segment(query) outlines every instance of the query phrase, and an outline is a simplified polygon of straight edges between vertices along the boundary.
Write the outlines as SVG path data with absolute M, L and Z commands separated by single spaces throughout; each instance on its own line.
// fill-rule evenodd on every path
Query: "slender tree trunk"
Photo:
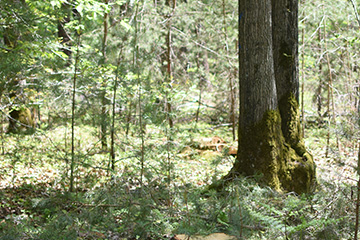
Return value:
M 73 81 L 72 98 L 72 105 L 71 126 L 71 152 L 70 173 L 70 187 L 69 191 L 72 192 L 74 191 L 74 172 L 76 163 L 75 154 L 75 128 L 74 130 L 75 124 L 75 108 L 76 104 L 75 100 L 76 92 L 77 76 L 80 53 L 79 50 L 81 36 L 82 35 L 78 34 L 77 48 L 75 60 L 74 73 Z
M 171 60 L 171 17 L 168 21 L 168 31 L 166 37 L 166 41 L 167 51 L 166 55 L 167 63 L 166 81 L 167 81 L 170 92 L 172 91 L 171 83 L 172 79 Z M 171 103 L 171 98 L 167 93 L 166 100 L 166 110 L 168 118 L 168 120 L 170 128 L 173 128 L 172 106 Z
M 355 229 L 354 240 L 357 240 L 358 238 L 359 219 L 359 215 L 360 201 L 360 177 L 359 178 L 357 182 L 356 200 L 355 215 L 356 216 L 355 223 Z M 358 155 L 357 170 L 357 174 L 360 176 L 360 143 L 359 141 L 358 150 Z
M 346 41 L 346 63 L 347 61 L 346 68 L 346 74 L 347 78 L 346 87 L 346 94 L 350 95 L 349 96 L 349 99 L 352 104 L 353 101 L 353 93 L 352 89 L 353 83 L 352 78 L 353 80 L 352 71 L 351 58 L 351 54 L 350 50 L 349 41 Z M 350 31 L 350 17 L 349 15 L 348 20 L 347 30 Z M 344 102 L 344 108 L 346 109 L 348 107 L 346 102 Z
M 139 10 L 139 6 L 140 2 L 139 1 L 136 5 L 134 22 L 135 26 L 135 34 L 133 42 L 133 66 L 134 72 L 137 77 L 138 83 L 138 95 L 139 117 L 139 124 L 141 143 L 141 147 L 140 152 L 141 156 L 140 162 L 141 166 L 140 175 L 140 184 L 142 188 L 143 186 L 143 181 L 145 170 L 145 139 L 144 137 L 145 131 L 143 123 L 142 96 L 142 80 L 140 75 L 138 60 L 138 56 L 139 50 L 138 41 L 139 23 L 137 19 L 138 14 Z
M 198 103 L 198 107 L 196 112 L 196 116 L 195 117 L 196 123 L 198 123 L 200 111 L 202 98 L 202 88 L 200 85 L 200 89 Z
M 4 120 L 4 116 L 5 115 L 1 114 L 1 134 L 0 132 L 1 136 L 1 155 L 5 155 L 4 139 L 4 128 L 3 124 Z
M 101 145 L 103 150 L 107 150 L 107 120 L 107 106 L 106 108 L 107 102 L 106 95 L 107 79 L 104 79 L 102 84 L 101 95 L 100 94 L 101 102 L 101 120 L 100 133 Z M 102 53 L 103 57 L 102 62 L 102 64 L 106 64 L 107 59 L 106 50 L 107 45 L 108 25 L 108 13 L 104 14 L 103 28 L 103 32 Z M 108 5 L 108 0 L 104 0 L 106 5 Z
M 330 134 L 331 126 L 332 124 L 336 124 L 335 115 L 335 108 L 333 99 L 332 74 L 331 65 L 327 47 L 326 30 L 326 18 L 325 16 L 324 24 L 324 45 L 326 58 L 328 70 L 328 76 L 327 89 L 328 97 L 327 95 L 328 100 L 327 105 L 327 111 L 329 119 L 329 122 L 327 140 L 326 152 L 325 154 L 327 158 L 329 156 L 328 155 L 330 147 Z M 339 143 L 337 133 L 336 134 L 336 141 L 337 147 L 339 150 Z M 325 11 L 324 10 L 324 15 L 325 15 Z M 324 5 L 323 8 L 324 9 Z
M 126 137 L 128 137 L 130 129 L 130 125 L 132 118 L 132 107 L 133 105 L 131 101 L 130 100 L 127 108 L 128 113 L 127 111 L 126 122 L 126 128 L 125 133 Z
M 167 32 L 165 36 L 166 49 L 166 53 L 165 55 L 167 63 L 166 67 L 165 80 L 169 89 L 168 90 L 166 94 L 165 110 L 170 129 L 172 129 L 174 124 L 173 119 L 171 99 L 171 96 L 169 96 L 168 92 L 171 93 L 172 91 L 172 83 L 173 79 L 172 72 L 172 61 L 171 54 L 172 48 L 171 50 L 172 44 L 172 30 L 171 32 L 172 24 L 172 18 L 175 12 L 176 6 L 176 0 L 166 0 L 166 5 L 170 7 L 172 12 L 168 13 L 166 17 L 166 22 Z
M 70 46 L 71 48 L 71 41 L 70 43 L 71 38 L 65 29 L 65 24 L 70 22 L 71 17 L 71 5 L 67 3 L 62 3 L 61 8 L 65 14 L 65 16 L 61 22 L 59 19 L 57 27 L 58 29 L 58 36 L 60 39 L 61 44 L 64 46 L 61 50 L 62 51 L 69 57 L 67 64 L 68 65 L 70 65 L 71 61 L 70 62 L 72 52 L 71 51 Z
M 231 68 L 229 71 L 229 83 L 230 103 L 230 111 L 229 115 L 230 117 L 230 121 L 232 125 L 232 130 L 233 140 L 234 142 L 236 138 L 235 129 L 236 129 L 235 122 L 236 124 L 235 117 L 235 96 L 233 78 L 232 69 L 232 65 L 229 61 Z M 226 13 L 226 0 L 223 0 L 222 3 L 223 23 L 224 33 L 225 43 L 225 47 L 227 53 L 229 50 L 228 43 L 228 38 L 226 28 L 227 30 Z
M 304 101 L 305 83 L 305 44 L 305 31 L 306 30 L 302 29 L 302 50 L 301 54 L 302 58 L 301 67 L 302 76 L 301 93 L 301 104 L 302 128 L 302 137 L 305 138 L 305 116 Z
M 199 119 L 201 106 L 202 98 L 203 89 L 206 81 L 208 81 L 208 80 L 204 78 L 207 78 L 207 75 L 206 77 L 204 76 L 200 73 L 199 79 L 200 78 L 198 85 L 199 90 L 198 107 L 195 116 L 196 123 L 195 127 L 195 129 Z M 197 56 L 196 60 L 197 68 L 200 69 L 201 69 L 202 65 L 200 61 L 201 56 L 200 52 Z
M 172 178 L 172 164 L 171 149 L 171 145 L 173 141 L 173 129 L 174 125 L 172 113 L 171 98 L 166 91 L 167 111 L 167 116 L 169 124 L 169 128 L 166 129 L 167 141 L 167 178 L 168 196 L 167 203 L 170 208 L 170 216 L 172 216 L 172 195 L 170 189 Z M 167 27 L 168 27 L 168 32 L 166 37 L 167 53 L 167 78 L 168 86 L 170 91 L 168 92 L 172 93 L 172 84 L 173 79 L 172 72 L 172 60 L 171 56 L 172 36 L 172 30 L 171 32 L 172 24 L 172 17 L 174 16 L 176 8 L 176 0 L 167 0 L 172 3 L 168 5 L 173 9 L 169 16 Z
M 230 102 L 231 100 L 230 107 L 230 121 L 232 125 L 232 129 L 233 141 L 235 141 L 236 137 L 236 127 L 235 110 L 235 103 L 236 105 L 235 96 L 235 89 L 233 77 L 231 73 L 230 74 L 229 84 L 230 96 Z
M 119 70 L 120 66 L 120 58 L 122 51 L 120 51 L 118 59 L 117 69 L 116 70 L 114 82 L 114 86 L 112 104 L 112 110 L 111 129 L 111 133 L 110 131 L 111 137 L 110 153 L 111 161 L 111 168 L 114 172 L 115 168 L 115 136 L 114 138 L 115 132 L 115 115 L 117 91 L 118 77 Z
M 316 88 L 315 98 L 317 106 L 318 117 L 318 121 L 320 124 L 323 120 L 322 109 L 322 104 L 323 98 L 322 100 L 323 84 L 323 71 L 321 58 L 322 52 L 322 44 L 321 46 L 322 39 L 321 28 L 319 28 L 318 31 L 318 43 L 319 55 L 318 72 L 319 76 L 317 90 Z

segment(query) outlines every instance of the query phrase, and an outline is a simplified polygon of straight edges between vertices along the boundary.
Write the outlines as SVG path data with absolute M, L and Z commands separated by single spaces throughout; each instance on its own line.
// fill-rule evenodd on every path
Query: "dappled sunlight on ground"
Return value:
M 356 173 L 356 169 L 358 158 L 358 153 L 357 142 L 350 142 L 346 139 L 339 139 L 339 143 L 340 149 L 336 148 L 336 140 L 332 138 L 330 142 L 331 146 L 328 152 L 328 157 L 326 157 L 326 141 L 325 136 L 321 138 L 309 130 L 306 131 L 305 143 L 307 147 L 310 151 L 314 158 L 316 164 L 317 176 L 318 181 L 323 182 L 330 182 L 336 184 L 343 184 L 356 185 L 356 181 L 359 179 Z

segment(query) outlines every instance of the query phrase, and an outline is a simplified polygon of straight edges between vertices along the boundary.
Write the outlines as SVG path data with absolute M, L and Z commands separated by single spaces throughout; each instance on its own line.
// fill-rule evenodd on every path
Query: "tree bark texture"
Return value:
M 107 79 L 105 79 L 102 84 L 102 87 L 100 95 L 101 101 L 101 116 L 100 133 L 101 145 L 103 150 L 107 150 L 108 146 L 107 141 L 107 133 L 108 117 L 107 108 L 106 89 L 108 82 L 107 84 Z M 102 63 L 104 66 L 107 62 L 106 48 L 107 48 L 108 26 L 108 13 L 104 13 L 103 28 L 104 26 L 103 31 L 102 52 Z M 105 4 L 108 5 L 108 0 L 104 0 Z
M 272 0 L 272 32 L 274 59 L 274 64 L 276 84 L 279 107 L 282 123 L 282 131 L 286 142 L 295 150 L 298 155 L 302 156 L 306 151 L 302 138 L 302 133 L 300 125 L 299 100 L 299 81 L 298 38 L 298 0 Z
M 275 75 L 278 99 L 280 100 L 284 97 L 287 97 L 290 93 L 295 96 L 296 101 L 299 101 L 299 88 L 298 55 L 298 0 L 272 0 L 272 36 L 273 42 L 274 64 Z
M 237 158 L 233 167 L 225 179 L 229 179 L 240 174 L 247 176 L 258 175 L 263 182 L 278 190 L 294 191 L 298 193 L 310 192 L 315 182 L 315 166 L 311 156 L 306 150 L 302 140 L 298 100 L 299 96 L 297 20 L 297 0 L 239 0 L 239 73 L 240 95 L 239 140 L 239 148 Z
M 252 124 L 260 121 L 267 110 L 275 110 L 277 106 L 276 91 L 273 61 L 271 22 L 271 5 L 269 0 L 240 0 L 240 18 L 239 27 L 240 55 L 239 59 L 240 65 L 239 71 L 240 79 L 240 115 L 241 117 L 239 122 L 241 130 L 249 128 Z
M 57 24 L 58 32 L 58 36 L 60 39 L 61 44 L 64 46 L 61 50 L 62 51 L 69 57 L 71 56 L 72 52 L 70 48 L 71 48 L 71 38 L 68 33 L 65 29 L 65 25 L 70 22 L 71 18 L 71 6 L 67 3 L 62 3 L 61 8 L 64 15 L 65 13 L 65 18 L 64 16 L 62 20 L 58 20 L 58 26 Z

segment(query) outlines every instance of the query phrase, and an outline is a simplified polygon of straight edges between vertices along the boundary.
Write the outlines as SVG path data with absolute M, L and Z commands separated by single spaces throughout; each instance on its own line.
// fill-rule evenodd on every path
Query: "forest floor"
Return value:
M 3 137 L 0 165 L 0 233 L 2 228 L 1 224 L 5 224 L 10 218 L 15 224 L 19 224 L 25 219 L 29 219 L 37 224 L 44 221 L 43 219 L 55 213 L 52 207 L 41 207 L 42 200 L 55 196 L 64 194 L 69 188 L 68 173 L 70 154 L 64 150 L 69 148 L 69 139 L 63 137 L 68 130 L 60 127 L 45 133 L 41 132 L 34 135 L 21 136 L 17 135 Z M 147 179 L 149 188 L 159 189 L 167 184 L 167 165 L 170 158 L 172 183 L 175 188 L 181 189 L 185 186 L 190 186 L 189 191 L 201 188 L 212 182 L 213 178 L 217 178 L 229 171 L 232 165 L 234 158 L 210 146 L 209 148 L 199 146 L 211 142 L 214 137 L 222 136 L 222 144 L 231 147 L 237 144 L 231 140 L 231 135 L 228 129 L 203 126 L 203 130 L 190 134 L 185 130 L 179 131 L 179 140 L 174 140 L 172 144 L 174 148 L 169 152 L 166 138 L 160 134 L 158 129 L 149 130 L 146 145 L 149 152 L 146 156 Z M 327 158 L 326 154 L 326 134 L 325 129 L 307 129 L 306 134 L 306 145 L 314 157 L 317 167 L 317 177 L 320 189 L 325 184 L 356 186 L 357 179 L 355 168 L 357 164 L 358 151 L 356 142 L 340 139 L 338 148 L 335 136 L 331 139 Z M 76 190 L 81 193 L 93 192 L 106 186 L 109 180 L 109 173 L 105 170 L 108 160 L 108 155 L 97 152 L 99 144 L 93 134 L 93 129 L 77 128 L 78 133 L 77 144 L 77 157 L 82 160 L 78 162 L 78 166 L 75 176 Z M 129 184 L 125 178 L 119 177 L 118 182 L 126 185 L 125 192 L 136 191 L 139 170 L 138 154 L 137 149 L 140 143 L 137 137 L 130 137 L 126 140 L 118 140 L 118 147 L 127 154 L 120 155 L 121 163 L 117 165 L 117 174 L 129 174 L 135 183 Z M 63 211 L 73 211 L 88 204 L 72 200 L 71 206 L 66 202 L 61 202 Z M 78 230 L 78 234 L 86 234 Z
M 350 140 L 336 136 L 332 136 L 330 146 L 327 148 L 327 131 L 324 129 L 308 129 L 305 133 L 305 143 L 307 147 L 312 154 L 316 163 L 317 169 L 317 179 L 322 182 L 331 182 L 339 184 L 343 184 L 356 185 L 357 178 L 356 171 L 359 150 L 357 140 Z

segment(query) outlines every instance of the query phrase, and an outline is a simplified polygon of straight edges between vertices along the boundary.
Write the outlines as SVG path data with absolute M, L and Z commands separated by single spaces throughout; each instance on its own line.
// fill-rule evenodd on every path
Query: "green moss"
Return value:
M 289 191 L 293 191 L 299 193 L 306 193 L 311 192 L 315 182 L 315 165 L 313 161 L 312 156 L 308 153 L 304 153 L 303 156 L 299 156 L 296 151 L 287 144 L 283 150 L 282 155 L 283 160 L 285 163 L 284 171 L 279 172 L 279 177 L 281 180 L 283 188 Z
M 8 132 L 16 133 L 19 132 L 26 132 L 32 131 L 35 126 L 35 123 L 32 115 L 30 110 L 26 107 L 22 107 L 18 109 L 12 109 L 9 114 L 10 115 L 9 124 L 9 128 Z
M 296 104 L 292 102 L 294 110 L 292 112 L 293 116 L 289 118 L 287 127 L 289 131 L 286 139 L 283 134 L 283 128 L 281 116 L 279 110 L 272 110 L 265 113 L 261 121 L 248 129 L 242 131 L 239 135 L 241 139 L 239 149 L 239 155 L 231 174 L 242 174 L 246 176 L 262 175 L 261 182 L 279 191 L 294 191 L 298 193 L 310 192 L 315 180 L 315 165 L 311 155 L 306 150 L 301 138 L 298 118 L 294 117 L 296 113 Z
M 281 184 L 278 173 L 283 166 L 279 165 L 278 161 L 281 157 L 281 146 L 284 141 L 281 132 L 281 121 L 279 111 L 267 111 L 264 115 L 262 120 L 244 132 L 241 132 L 239 137 L 241 138 L 239 149 L 239 156 L 233 170 L 248 176 L 258 175 L 262 175 L 261 181 L 277 190 L 281 190 Z
M 285 141 L 288 146 L 283 152 L 283 158 L 286 162 L 287 166 L 286 174 L 283 174 L 283 184 L 286 189 L 290 191 L 294 191 L 300 193 L 312 191 L 311 189 L 315 182 L 315 164 L 310 153 L 306 150 L 301 130 L 299 107 L 299 105 L 294 94 L 288 92 L 279 102 L 279 107 L 282 120 L 282 130 Z
M 282 120 L 282 128 L 284 136 L 288 142 L 297 141 L 300 137 L 300 130 L 298 126 L 299 118 L 299 106 L 295 97 L 292 93 L 288 93 L 283 96 L 280 100 L 278 106 L 279 104 L 279 108 Z

